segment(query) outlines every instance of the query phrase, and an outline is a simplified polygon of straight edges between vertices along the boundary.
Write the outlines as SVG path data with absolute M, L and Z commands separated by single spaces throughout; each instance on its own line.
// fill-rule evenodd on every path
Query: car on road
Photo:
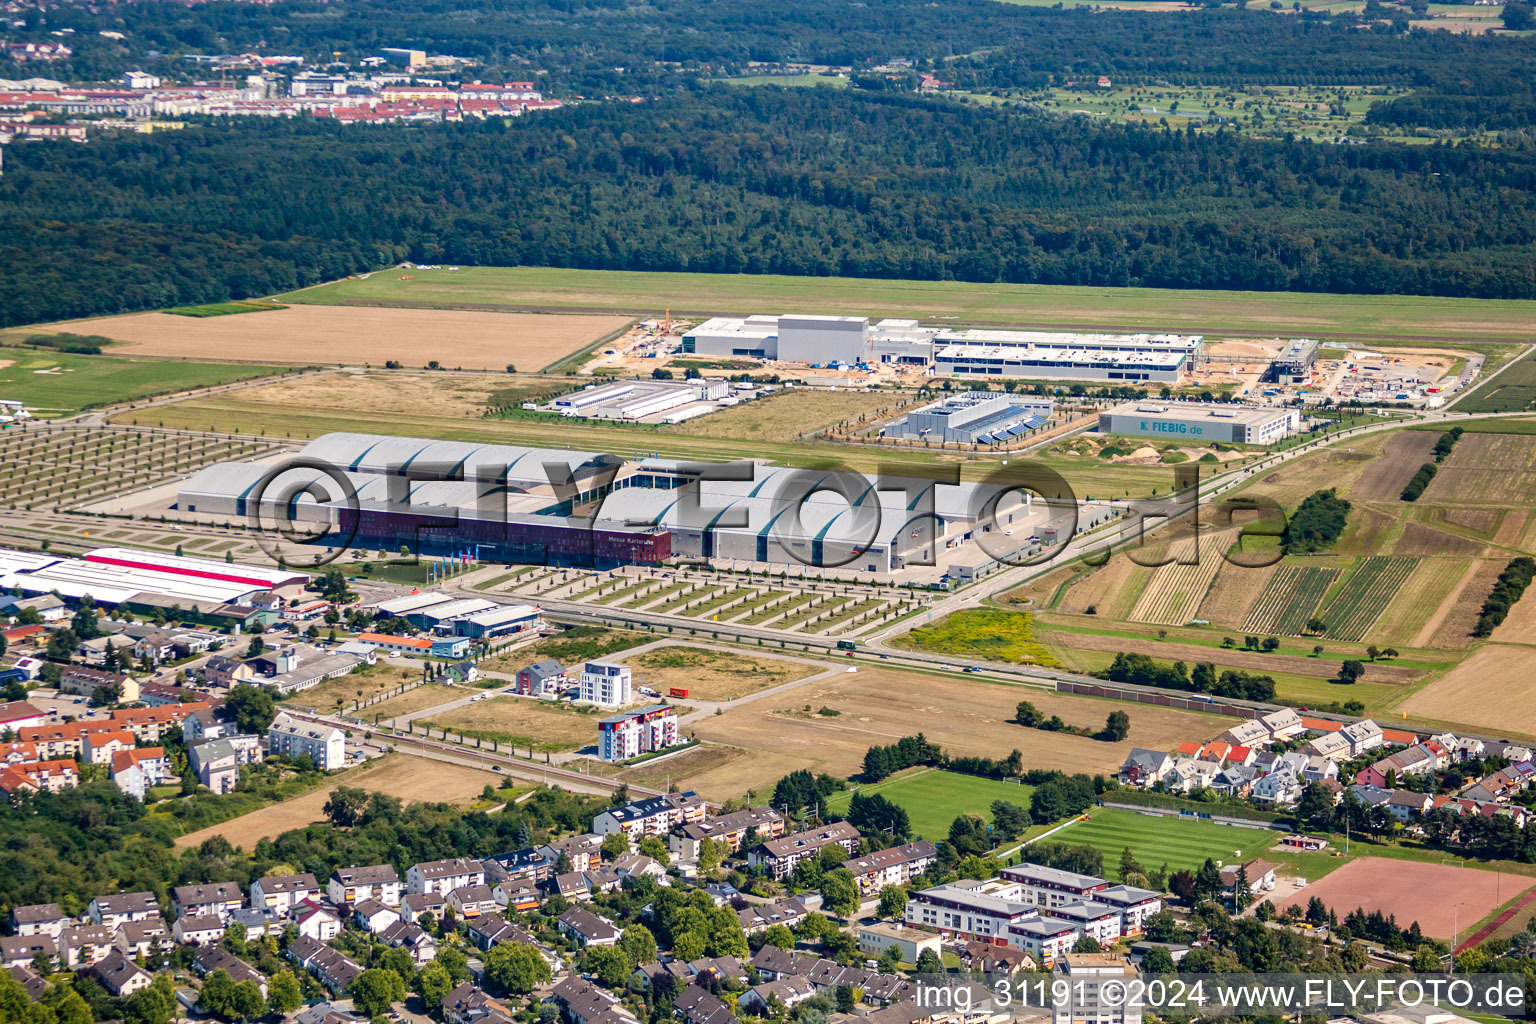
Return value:
M 966 666 L 961 670 L 966 673 L 977 673 L 982 670 L 977 666 Z

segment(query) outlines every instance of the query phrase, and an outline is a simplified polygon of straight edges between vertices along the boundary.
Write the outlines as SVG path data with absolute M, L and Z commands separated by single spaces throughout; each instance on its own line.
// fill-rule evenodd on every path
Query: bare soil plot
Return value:
M 1442 435 L 1434 431 L 1401 430 L 1393 432 L 1382 453 L 1361 474 L 1348 494 L 1351 499 L 1393 501 L 1399 500 L 1402 489 L 1423 464 L 1431 460 L 1433 448 Z
M 852 430 L 899 414 L 899 409 L 909 404 L 888 393 L 867 392 L 791 390 L 781 391 L 668 428 L 667 432 L 690 436 L 718 438 L 744 438 L 764 440 L 792 440 L 825 428 L 845 424 Z
M 540 752 L 558 752 L 574 750 L 596 742 L 598 731 L 597 720 L 612 711 L 594 708 L 579 710 L 571 706 L 524 697 L 495 697 L 484 701 L 447 711 L 419 724 L 456 731 L 468 736 L 509 743 L 521 748 L 531 748 Z
M 1529 511 L 1522 509 L 1505 510 L 1497 530 L 1491 538 L 1495 544 L 1506 546 L 1518 546 L 1528 551 L 1532 546 L 1529 540 L 1523 540 L 1530 518 Z
M 1445 523 L 1477 533 L 1492 536 L 1499 529 L 1508 513 L 1504 510 L 1481 507 L 1475 508 L 1448 507 L 1438 510 L 1441 518 Z
M 692 698 L 715 701 L 730 700 L 822 671 L 816 667 L 791 661 L 752 657 L 735 653 L 682 646 L 667 646 L 640 653 L 622 661 L 632 667 L 636 684 L 645 684 L 665 694 L 670 687 L 687 687 Z
M 1278 908 L 1305 903 L 1315 896 L 1341 917 L 1353 909 L 1377 910 L 1394 917 L 1402 928 L 1416 921 L 1427 936 L 1449 940 L 1457 923 L 1465 927 L 1490 914 L 1496 907 L 1536 884 L 1536 879 L 1471 868 L 1376 857 L 1359 857 L 1305 887 L 1274 899 Z
M 1421 499 L 1453 505 L 1472 503 L 1503 505 L 1528 505 L 1536 503 L 1536 445 L 1529 436 L 1469 433 L 1463 436 L 1439 470 Z
M 100 335 L 124 343 L 115 350 L 127 354 L 196 359 L 215 357 L 290 364 L 321 363 L 382 365 L 386 360 L 397 360 L 406 366 L 420 367 L 435 359 L 444 367 L 503 371 L 510 363 L 526 370 L 550 365 L 628 324 L 628 318 L 614 315 L 557 315 L 351 306 L 341 307 L 302 305 L 255 314 L 198 319 L 160 313 L 144 313 L 54 324 L 57 331 Z
M 793 769 L 803 767 L 845 776 L 858 770 L 867 749 L 920 731 L 953 753 L 1000 757 L 1017 747 L 1026 765 L 1075 772 L 1109 770 L 1120 764 L 1131 745 L 1166 750 L 1186 739 L 1207 738 L 1230 725 L 1231 719 L 1142 705 L 1130 709 L 1131 733 L 1124 743 L 1107 743 L 1076 736 L 1027 729 L 1011 722 L 1019 700 L 1028 700 L 1047 716 L 1055 714 L 1070 724 L 1099 728 L 1115 703 L 1002 684 L 862 667 L 857 673 L 844 674 L 736 708 L 698 722 L 691 729 L 698 738 L 750 750 L 752 758 L 740 767 L 730 763 L 705 774 L 701 783 L 740 793 Z M 838 714 L 821 715 L 823 707 Z
M 390 691 L 420 678 L 420 672 L 385 663 L 381 663 L 366 669 L 356 670 L 348 675 L 325 681 L 295 695 L 285 703 L 322 711 L 334 711 L 339 699 L 344 705 Z
M 443 802 L 465 804 L 472 802 L 488 783 L 499 787 L 506 778 L 495 773 L 397 753 L 377 763 L 344 775 L 331 784 L 303 795 L 183 836 L 176 840 L 176 848 L 193 847 L 214 836 L 222 836 L 233 845 L 253 849 L 256 842 L 324 819 L 323 807 L 333 791 L 341 785 L 399 797 L 404 802 Z
M 1490 643 L 1482 646 L 1461 663 L 1411 696 L 1400 708 L 1407 713 L 1435 720 L 1485 728 L 1501 735 L 1512 733 L 1536 736 L 1536 690 L 1526 683 L 1536 669 L 1536 649 L 1519 645 Z
M 1422 556 L 1438 555 L 1476 557 L 1484 552 L 1486 545 L 1474 539 L 1463 537 L 1419 523 L 1406 523 L 1398 540 L 1392 547 L 1393 554 L 1409 556 Z
M 1198 617 L 1222 625 L 1237 627 L 1246 621 L 1253 604 L 1268 585 L 1279 564 L 1254 568 L 1224 562 L 1198 611 Z
M 1456 590 L 1447 594 L 1434 615 L 1421 631 L 1414 645 L 1456 650 L 1468 648 L 1472 641 L 1471 633 L 1483 601 L 1488 596 L 1496 579 L 1507 563 L 1504 559 L 1482 559 L 1473 562 L 1473 568 L 1464 576 Z

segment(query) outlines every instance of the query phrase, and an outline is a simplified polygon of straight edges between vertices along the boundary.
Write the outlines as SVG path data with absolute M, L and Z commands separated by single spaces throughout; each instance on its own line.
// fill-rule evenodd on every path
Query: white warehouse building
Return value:
M 1144 402 L 1122 404 L 1099 414 L 1099 433 L 1138 436 L 1159 437 L 1206 442 L 1222 442 L 1261 445 L 1272 444 L 1299 431 L 1301 427 L 1300 410 L 1232 404 L 1170 401 Z

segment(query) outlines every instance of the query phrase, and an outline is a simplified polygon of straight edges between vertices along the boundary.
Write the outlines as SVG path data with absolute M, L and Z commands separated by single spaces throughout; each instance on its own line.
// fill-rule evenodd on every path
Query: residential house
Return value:
M 129 675 L 78 665 L 66 665 L 61 668 L 58 686 L 61 692 L 87 696 L 94 703 L 106 704 L 131 703 L 139 700 L 139 684 Z
M 401 897 L 401 915 L 403 920 L 418 921 L 423 913 L 430 914 L 435 918 L 441 919 L 447 904 L 445 895 L 437 893 L 422 893 L 418 894 L 406 894 Z
M 1123 884 L 1109 886 L 1094 892 L 1094 901 L 1114 907 L 1120 913 L 1120 935 L 1135 936 L 1141 933 L 1147 921 L 1164 909 L 1161 894 L 1151 890 Z
M 1273 891 L 1276 884 L 1276 866 L 1262 859 L 1254 859 L 1239 865 L 1228 865 L 1220 869 L 1220 876 L 1226 892 L 1230 894 L 1234 892 L 1240 872 L 1245 879 L 1251 898 L 1256 898 L 1264 893 Z
M 448 893 L 448 902 L 454 909 L 460 919 L 472 919 L 486 913 L 492 913 L 498 908 L 491 888 L 483 884 L 461 886 Z
M 737 918 L 748 935 L 763 931 L 777 924 L 793 927 L 807 916 L 808 910 L 799 899 L 788 898 L 765 904 L 749 904 L 736 910 Z
M 559 695 L 569 683 L 568 677 L 559 661 L 552 659 L 544 659 L 517 671 L 515 679 L 515 692 L 528 696 L 553 698 Z
M 1303 787 L 1299 777 L 1291 768 L 1287 767 L 1272 772 L 1256 780 L 1251 788 L 1249 796 L 1255 802 L 1288 806 L 1294 804 L 1300 797 Z
M 842 866 L 852 872 L 862 894 L 878 893 L 886 885 L 904 886 L 935 862 L 938 848 L 928 840 L 919 840 L 845 861 Z
M 1350 756 L 1351 746 L 1349 740 L 1340 732 L 1325 732 L 1308 740 L 1302 749 L 1312 754 L 1334 761 L 1347 760 Z
M 407 874 L 407 891 L 412 894 L 431 893 L 445 896 L 454 890 L 467 886 L 480 886 L 485 884 L 485 870 L 479 862 L 466 858 L 452 858 L 439 861 L 418 863 L 409 868 Z
M 118 750 L 111 758 L 111 779 L 123 793 L 142 801 L 153 787 L 167 783 L 177 778 L 169 765 L 164 748 L 158 746 Z
M 566 1020 L 573 1024 L 633 1024 L 634 1017 L 615 996 L 595 986 L 578 975 L 572 974 L 559 981 L 551 990 L 550 1001 L 560 1007 Z
M 486 951 L 503 941 L 516 941 L 531 945 L 537 945 L 537 939 L 519 925 L 509 922 L 498 913 L 488 913 L 482 915 L 474 921 L 466 923 L 466 935 L 479 950 Z
M 562 854 L 568 859 L 571 870 L 583 871 L 600 864 L 601 856 L 600 850 L 603 837 L 592 833 L 587 833 L 561 839 L 538 848 L 538 853 L 547 858 L 552 870 Z
M 94 897 L 88 906 L 87 913 L 91 921 L 115 929 L 126 922 L 143 921 L 160 917 L 159 903 L 151 892 L 134 892 Z
M 784 821 L 782 816 L 771 807 L 763 806 L 707 818 L 702 821 L 685 823 L 668 835 L 669 851 L 682 862 L 697 863 L 701 843 L 705 840 L 724 843 L 733 852 L 740 849 L 750 836 L 752 841 L 749 846 L 763 840 L 781 837 L 784 833 Z
M 172 936 L 177 944 L 190 945 L 205 945 L 216 944 L 222 939 L 225 929 L 225 924 L 218 916 L 211 914 L 200 916 L 178 918 L 172 927 Z
M 776 880 L 786 877 L 803 858 L 819 855 L 820 850 L 829 845 L 841 845 L 850 855 L 856 850 L 860 837 L 858 830 L 843 820 L 795 834 L 765 841 L 747 853 L 750 866 L 765 868 Z
M 1284 708 L 1262 716 L 1258 721 L 1263 726 L 1272 742 L 1278 742 L 1302 734 L 1306 729 L 1299 713 L 1294 708 Z
M 63 929 L 58 941 L 58 958 L 66 968 L 73 969 L 99 961 L 116 949 L 116 932 L 106 926 L 94 924 L 72 924 Z
M 296 759 L 307 756 L 321 770 L 330 771 L 342 768 L 346 764 L 345 737 L 341 730 L 328 726 L 304 722 L 280 711 L 266 733 L 269 753 Z
M 311 898 L 304 900 L 292 908 L 291 914 L 300 935 L 322 942 L 326 942 L 340 934 L 343 929 L 343 923 L 339 914 L 326 904 Z
M 168 949 L 174 942 L 171 931 L 161 916 L 157 915 L 148 919 L 123 922 L 116 927 L 114 941 L 117 948 L 129 956 L 140 958 L 148 957 L 155 948 Z
M 319 884 L 314 874 L 303 873 L 294 875 L 272 876 L 259 879 L 252 883 L 250 893 L 251 908 L 272 910 L 285 914 L 291 912 L 300 903 L 318 897 L 320 892 Z
M 254 982 L 265 998 L 268 992 L 268 981 L 266 977 L 250 965 L 221 946 L 214 944 L 199 949 L 192 958 L 191 966 L 196 973 L 205 977 L 217 970 L 224 970 L 238 984 L 247 981 Z
M 263 752 L 260 737 L 252 735 L 231 735 L 200 742 L 189 749 L 189 764 L 200 782 L 216 794 L 232 793 L 238 781 L 240 766 L 262 762 Z
M 729 1007 L 703 987 L 696 985 L 687 985 L 675 999 L 673 1006 L 674 1012 L 686 1024 L 736 1024 L 736 1017 Z
M 439 948 L 436 940 L 418 924 L 401 920 L 390 926 L 380 933 L 380 937 L 388 946 L 396 948 L 405 948 L 419 967 L 435 958 Z
M 1400 821 L 1406 821 L 1411 817 L 1425 813 L 1431 808 L 1432 798 L 1427 794 L 1403 790 L 1394 790 L 1385 804 L 1386 810 Z
M 327 884 L 327 894 L 333 904 L 346 905 L 373 899 L 387 907 L 399 907 L 401 893 L 401 884 L 393 865 L 383 864 L 370 866 L 337 868 L 330 877 Z
M 47 935 L 57 938 L 70 920 L 57 903 L 49 903 L 13 907 L 10 915 L 12 932 L 17 936 Z
M 138 966 L 120 951 L 114 951 L 88 967 L 86 972 L 98 981 L 114 997 L 125 998 L 149 986 L 153 980 L 152 975 Z
M 581 907 L 571 907 L 559 916 L 557 920 L 558 929 L 581 948 L 591 945 L 614 945 L 622 933 L 615 925 L 603 918 Z
M 1383 745 L 1385 741 L 1381 727 L 1372 720 L 1366 719 L 1343 726 L 1338 732 L 1349 744 L 1349 756 L 1352 758 Z
M 643 836 L 663 836 L 681 824 L 703 821 L 708 813 L 703 798 L 690 791 L 682 793 L 671 793 L 631 802 L 622 806 L 605 810 L 594 817 L 592 827 L 594 833 L 601 836 L 621 832 L 628 836 L 632 846 Z
M 43 933 L 37 934 L 22 936 L 0 936 L 0 966 L 11 967 L 28 965 L 40 956 L 54 958 L 59 952 L 59 943 L 53 936 Z
M 739 996 L 737 1001 L 739 1009 L 765 1014 L 775 1005 L 788 1009 L 811 998 L 816 994 L 816 988 L 804 977 L 789 976 L 754 986 Z
M 402 920 L 398 909 L 389 907 L 377 900 L 369 898 L 352 905 L 352 921 L 364 930 L 377 935 L 391 925 Z
M 442 1008 L 443 1019 L 448 1024 L 509 1024 L 512 1020 L 511 1012 L 506 1005 L 494 999 L 472 982 L 465 982 L 454 989 L 445 997 Z
M 196 885 L 180 886 L 173 889 L 172 905 L 174 914 L 179 917 L 214 915 L 224 921 L 244 904 L 244 896 L 237 882 L 227 882 Z
M 234 723 L 226 721 L 213 709 L 206 709 L 187 716 L 182 723 L 182 736 L 184 742 L 189 748 L 195 744 L 222 737 L 234 731 Z
M 1237 746 L 1262 746 L 1270 742 L 1271 732 L 1259 719 L 1249 719 L 1233 726 L 1217 736 L 1217 739 Z
M 110 764 L 113 757 L 117 752 L 136 748 L 137 741 L 133 734 L 125 730 L 82 734 L 80 746 L 80 760 L 84 763 L 93 765 L 102 764 Z
M 668 885 L 666 868 L 651 857 L 636 853 L 621 856 L 614 861 L 611 867 L 612 872 L 621 880 L 630 878 L 651 877 L 657 879 L 660 884 Z
M 1173 759 L 1165 752 L 1132 747 L 1120 769 L 1119 776 L 1122 784 L 1144 788 L 1156 785 L 1173 768 Z
M 288 944 L 287 953 L 290 959 L 312 974 L 334 993 L 343 993 L 350 989 L 352 982 L 362 973 L 363 968 L 340 951 L 308 936 L 301 935 Z
M 79 780 L 78 764 L 72 759 L 53 759 L 12 764 L 0 768 L 0 787 L 11 797 L 23 792 L 43 792 L 54 793 L 77 787 Z
M 508 878 L 498 883 L 492 890 L 494 899 L 498 906 L 515 911 L 526 911 L 538 907 L 542 901 L 542 894 L 537 885 L 526 879 L 512 879 Z

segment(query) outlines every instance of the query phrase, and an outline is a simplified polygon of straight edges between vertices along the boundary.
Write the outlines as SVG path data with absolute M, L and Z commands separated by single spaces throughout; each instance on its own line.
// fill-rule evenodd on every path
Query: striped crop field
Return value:
M 1224 531 L 1201 539 L 1198 549 L 1194 539 L 1181 540 L 1169 546 L 1169 554 L 1176 560 L 1155 570 L 1128 617 L 1130 621 L 1178 625 L 1188 623 L 1196 614 L 1222 564 L 1221 554 L 1235 539 L 1237 531 Z M 1179 564 L 1185 560 L 1193 564 Z
M 1360 560 L 1349 577 L 1319 615 L 1327 625 L 1326 637 L 1358 642 L 1365 638 L 1367 631 L 1385 609 L 1420 561 L 1413 557 L 1368 556 Z
M 1256 602 L 1244 627 L 1250 631 L 1294 635 L 1303 635 L 1307 621 L 1315 615 L 1318 606 L 1338 574 L 1338 569 L 1309 566 L 1283 565 L 1274 575 Z

